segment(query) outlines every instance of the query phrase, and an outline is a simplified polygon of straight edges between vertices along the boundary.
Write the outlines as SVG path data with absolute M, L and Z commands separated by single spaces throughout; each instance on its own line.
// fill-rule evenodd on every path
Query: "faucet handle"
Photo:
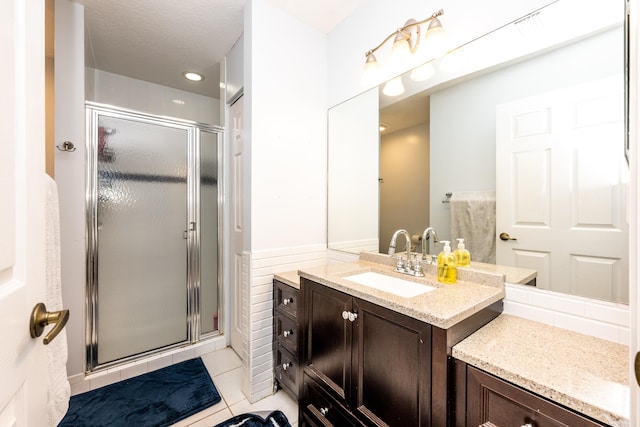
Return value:
M 397 259 L 395 271 L 398 272 L 404 272 L 405 270 L 405 265 L 404 260 L 402 256 L 398 256 Z
M 414 266 L 413 275 L 417 277 L 423 277 L 424 275 L 423 269 L 422 268 L 422 264 L 420 260 L 416 258 Z

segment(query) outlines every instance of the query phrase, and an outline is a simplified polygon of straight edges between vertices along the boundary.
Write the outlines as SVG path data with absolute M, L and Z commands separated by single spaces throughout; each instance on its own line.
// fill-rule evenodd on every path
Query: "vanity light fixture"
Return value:
M 433 44 L 430 49 L 432 54 L 439 55 L 444 51 L 444 45 L 443 40 L 444 31 L 438 17 L 445 13 L 442 8 L 427 18 L 421 21 L 417 21 L 413 19 L 406 21 L 405 25 L 389 35 L 376 47 L 366 52 L 366 60 L 361 82 L 365 85 L 370 85 L 378 83 L 379 71 L 379 66 L 376 58 L 375 53 L 392 38 L 394 38 L 391 54 L 390 62 L 392 67 L 397 67 L 398 71 L 402 71 L 408 59 L 417 52 L 419 47 L 422 36 L 421 25 L 429 23 L 424 37 L 425 39 L 423 43 Z
M 182 74 L 185 78 L 191 81 L 198 82 L 204 80 L 204 76 L 201 74 L 196 72 L 190 71 L 184 71 Z

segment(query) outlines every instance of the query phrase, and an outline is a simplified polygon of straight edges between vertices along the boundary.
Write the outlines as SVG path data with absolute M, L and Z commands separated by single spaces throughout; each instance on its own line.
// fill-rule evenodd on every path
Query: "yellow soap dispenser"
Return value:
M 438 262 L 437 277 L 438 281 L 449 284 L 453 284 L 456 283 L 457 277 L 456 260 L 455 256 L 451 251 L 450 241 L 442 241 L 444 245 L 443 251 L 439 253 L 438 258 Z
M 458 244 L 457 248 L 454 252 L 457 267 L 470 267 L 471 256 L 469 251 L 465 247 L 463 238 L 458 238 Z

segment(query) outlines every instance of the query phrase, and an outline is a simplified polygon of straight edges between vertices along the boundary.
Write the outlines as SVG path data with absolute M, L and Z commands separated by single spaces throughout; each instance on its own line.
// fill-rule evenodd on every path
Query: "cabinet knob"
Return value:
M 284 330 L 283 332 L 283 336 L 285 337 L 289 337 L 288 336 L 293 334 L 293 330 Z
M 328 407 L 322 407 L 324 408 L 320 408 L 320 412 L 322 416 L 326 417 L 327 413 L 328 415 L 329 409 Z
M 346 320 L 353 322 L 357 319 L 357 313 L 347 311 L 343 311 L 342 314 L 343 319 Z
M 284 298 L 282 302 L 285 306 L 293 302 L 293 299 L 291 298 Z
M 287 362 L 282 365 L 283 370 L 285 371 L 290 367 L 292 366 L 290 362 Z

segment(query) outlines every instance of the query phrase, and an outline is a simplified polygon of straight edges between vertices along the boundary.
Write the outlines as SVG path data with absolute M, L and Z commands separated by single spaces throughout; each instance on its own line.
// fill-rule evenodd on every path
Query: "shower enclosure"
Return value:
M 87 132 L 87 288 L 86 365 L 89 372 L 136 359 L 152 353 L 187 344 L 218 334 L 221 285 L 221 226 L 222 188 L 221 184 L 222 128 L 149 115 L 92 103 L 86 103 Z

